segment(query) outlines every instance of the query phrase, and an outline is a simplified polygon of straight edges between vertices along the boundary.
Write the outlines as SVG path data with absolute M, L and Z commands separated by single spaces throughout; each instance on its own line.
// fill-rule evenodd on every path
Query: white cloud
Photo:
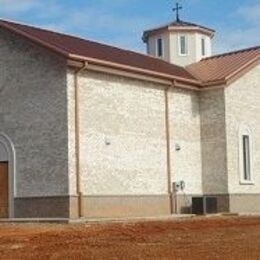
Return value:
M 39 3 L 38 1 L 28 0 L 21 1 L 15 0 L 0 0 L 0 13 L 3 14 L 16 14 L 22 12 L 26 12 L 31 10 L 39 5 Z
M 154 21 L 149 17 L 141 17 L 134 14 L 120 13 L 112 10 L 124 10 L 123 5 L 128 5 L 130 0 L 99 0 L 97 4 L 91 6 L 87 1 L 80 4 L 68 7 L 67 3 L 59 0 L 47 0 L 43 1 L 37 0 L 0 0 L 0 16 L 15 20 L 40 26 L 49 29 L 79 35 L 83 37 L 92 38 L 99 41 L 107 42 L 114 45 L 126 48 L 132 48 L 138 50 L 143 50 L 141 41 L 142 31 L 154 23 Z M 131 4 L 137 4 L 138 0 L 132 0 Z
M 260 22 L 260 3 L 255 5 L 247 6 L 242 6 L 235 10 L 231 17 L 237 21 L 236 23 L 226 27 L 220 26 L 220 29 L 218 31 L 219 34 L 217 35 L 215 43 L 215 52 L 220 53 L 232 50 L 237 49 L 245 48 L 255 46 L 260 44 L 260 28 L 259 30 Z
M 156 17 L 149 17 L 148 13 L 146 18 L 135 14 L 120 13 L 114 10 L 124 10 L 123 6 L 129 4 L 129 0 L 98 0 L 96 4 L 90 6 L 87 0 L 81 4 L 71 6 L 69 10 L 67 3 L 60 0 L 0 0 L 0 16 L 7 17 L 16 20 L 20 20 L 54 30 L 78 35 L 129 49 L 144 51 L 144 45 L 141 40 L 143 30 L 155 26 L 153 25 L 164 23 L 157 20 Z M 227 26 L 223 26 L 220 21 L 215 42 L 215 52 L 217 53 L 251 46 L 259 44 L 260 34 L 259 25 L 260 27 L 260 3 L 249 6 L 242 6 L 236 10 L 232 15 L 238 23 L 234 24 L 234 22 Z M 138 0 L 131 0 L 131 4 L 138 4 Z M 239 23 L 244 24 L 241 28 Z
M 242 29 L 228 30 L 223 31 L 216 39 L 215 44 L 215 53 L 221 53 L 229 51 L 236 49 L 241 49 L 254 46 L 259 44 L 260 43 L 259 38 L 259 28 L 252 27 L 247 29 L 243 30 Z
M 249 22 L 255 24 L 260 24 L 260 3 L 258 4 L 257 4 L 249 6 L 244 6 L 240 7 L 236 12 L 238 16 L 239 15 Z
M 59 17 L 56 23 L 47 23 L 43 22 L 40 26 L 50 29 L 61 31 L 83 36 L 104 42 L 129 49 L 133 49 L 143 51 L 143 45 L 141 41 L 142 33 L 145 28 L 149 28 L 154 22 L 152 19 L 145 17 L 140 17 L 132 15 L 131 16 L 127 15 L 107 12 L 105 9 L 95 8 L 86 8 L 81 6 L 80 8 L 75 8 L 68 13 L 67 11 L 61 8 L 56 8 L 58 11 L 52 16 Z M 108 0 L 101 0 L 106 1 Z

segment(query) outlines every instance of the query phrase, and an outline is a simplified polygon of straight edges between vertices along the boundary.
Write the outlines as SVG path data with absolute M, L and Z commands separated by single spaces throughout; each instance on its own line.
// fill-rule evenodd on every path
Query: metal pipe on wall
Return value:
M 172 86 L 168 86 L 164 91 L 165 101 L 165 119 L 166 137 L 166 143 L 167 161 L 167 176 L 168 192 L 170 203 L 170 213 L 173 214 L 174 212 L 173 198 L 172 185 L 171 166 L 171 149 L 170 132 L 170 128 L 169 109 L 169 90 L 173 85 L 174 87 L 174 83 L 173 82 Z
M 83 217 L 83 206 L 82 199 L 83 201 L 81 182 L 81 177 L 80 156 L 80 115 L 79 111 L 80 107 L 79 100 L 79 74 L 87 68 L 88 64 L 86 61 L 83 66 L 79 69 L 75 71 L 74 75 L 74 79 L 75 103 L 75 144 L 76 164 L 76 190 L 78 198 L 78 216 L 79 218 Z

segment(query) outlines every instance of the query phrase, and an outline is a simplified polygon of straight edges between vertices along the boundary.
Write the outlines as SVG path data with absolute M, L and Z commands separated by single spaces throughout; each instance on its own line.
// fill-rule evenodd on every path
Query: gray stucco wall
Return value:
M 202 160 L 202 178 L 203 194 L 226 194 L 228 191 L 228 182 L 226 164 L 226 141 L 225 110 L 224 89 L 217 89 L 215 90 L 210 90 L 201 92 L 200 97 L 200 104 L 201 126 L 201 138 Z
M 67 103 L 66 80 L 66 65 L 65 60 L 48 51 L 36 46 L 28 41 L 9 32 L 0 28 L 0 132 L 5 133 L 11 140 L 14 146 L 16 153 L 16 174 L 15 178 L 16 194 L 17 197 L 55 196 L 68 194 L 68 150 Z

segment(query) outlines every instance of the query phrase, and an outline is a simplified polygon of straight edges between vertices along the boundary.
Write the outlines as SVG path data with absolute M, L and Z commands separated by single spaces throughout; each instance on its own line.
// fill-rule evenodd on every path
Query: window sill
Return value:
M 187 57 L 189 55 L 187 54 L 183 54 L 179 53 L 179 56 L 183 57 Z
M 255 182 L 253 181 L 240 181 L 240 185 L 255 185 Z

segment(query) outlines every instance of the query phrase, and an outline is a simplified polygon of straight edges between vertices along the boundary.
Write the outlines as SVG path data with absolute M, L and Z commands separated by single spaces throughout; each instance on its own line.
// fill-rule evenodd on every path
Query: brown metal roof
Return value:
M 114 47 L 96 42 L 83 39 L 77 37 L 59 33 L 30 26 L 4 20 L 0 20 L 0 26 L 1 26 L 30 39 L 36 42 L 52 49 L 60 53 L 69 58 L 73 55 L 88 58 L 100 60 L 128 66 L 158 73 L 170 75 L 171 76 L 193 81 L 199 83 L 185 68 L 171 64 L 160 59 L 151 57 L 147 55 Z
M 238 73 L 242 71 L 251 64 L 259 60 L 260 56 L 260 46 L 256 46 L 251 48 L 240 50 L 218 55 L 203 59 L 199 62 L 190 65 L 186 67 L 188 71 L 190 71 L 193 75 L 204 83 L 204 84 L 209 85 L 215 82 L 227 81 Z
M 31 40 L 41 45 L 59 53 L 69 59 L 82 60 L 82 61 L 89 60 L 95 64 L 95 61 L 101 61 L 108 66 L 116 65 L 123 70 L 131 70 L 142 73 L 153 74 L 158 77 L 181 80 L 188 82 L 198 87 L 211 85 L 215 85 L 224 83 L 233 76 L 242 71 L 260 58 L 260 46 L 219 55 L 214 56 L 204 59 L 199 62 L 190 65 L 185 68 L 175 65 L 169 63 L 160 59 L 143 54 L 118 48 L 72 36 L 34 27 L 0 19 L 0 26 L 5 28 Z M 183 26 L 193 26 L 194 24 L 183 22 Z M 207 28 L 205 29 L 212 30 Z

